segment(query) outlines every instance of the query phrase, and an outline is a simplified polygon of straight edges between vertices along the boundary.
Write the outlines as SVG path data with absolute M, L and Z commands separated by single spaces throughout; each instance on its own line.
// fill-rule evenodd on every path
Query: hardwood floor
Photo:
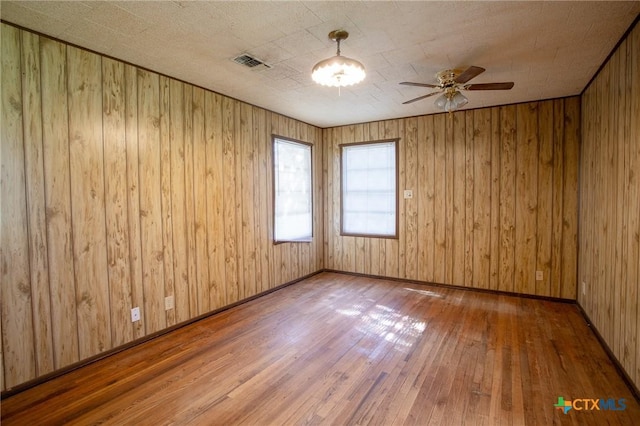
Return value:
M 255 425 L 288 424 L 487 424 L 632 424 L 640 418 L 640 407 L 591 332 L 575 305 L 477 292 L 328 273 L 321 274 L 193 324 L 70 373 L 2 401 L 2 424 L 248 424 Z M 567 400 L 625 398 L 625 411 L 571 409 L 566 415 L 554 408 L 560 396 Z

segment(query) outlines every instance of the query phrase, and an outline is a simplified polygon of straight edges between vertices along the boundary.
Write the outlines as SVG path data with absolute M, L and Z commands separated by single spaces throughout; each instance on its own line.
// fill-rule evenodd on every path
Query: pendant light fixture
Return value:
M 313 67 L 312 74 L 312 79 L 318 84 L 331 87 L 341 87 L 353 85 L 362 81 L 366 75 L 364 67 L 359 61 L 346 57 L 340 55 L 340 42 L 349 37 L 349 32 L 342 30 L 334 30 L 329 33 L 328 37 L 337 42 L 337 52 L 336 56 L 320 61 Z

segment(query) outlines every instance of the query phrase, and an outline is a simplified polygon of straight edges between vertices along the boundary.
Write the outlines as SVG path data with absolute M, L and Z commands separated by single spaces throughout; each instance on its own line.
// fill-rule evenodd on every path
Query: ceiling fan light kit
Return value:
M 366 75 L 364 67 L 360 61 L 340 55 L 340 42 L 348 37 L 348 32 L 343 30 L 335 30 L 329 33 L 329 38 L 337 42 L 337 52 L 336 56 L 318 62 L 312 69 L 312 79 L 317 83 L 324 86 L 333 87 L 341 87 L 354 85 L 362 81 Z
M 447 112 L 452 112 L 457 110 L 468 103 L 468 99 L 460 92 L 456 90 L 447 91 L 447 92 L 436 99 L 435 104 L 438 108 Z
M 408 104 L 439 94 L 443 94 L 436 99 L 435 104 L 437 108 L 447 112 L 453 112 L 459 109 L 468 103 L 468 99 L 459 90 L 508 90 L 515 86 L 513 82 L 471 84 L 467 84 L 468 81 L 485 71 L 485 69 L 477 66 L 471 66 L 464 70 L 454 69 L 441 71 L 436 74 L 437 84 L 404 82 L 399 83 L 404 85 L 433 88 L 438 90 L 402 103 Z

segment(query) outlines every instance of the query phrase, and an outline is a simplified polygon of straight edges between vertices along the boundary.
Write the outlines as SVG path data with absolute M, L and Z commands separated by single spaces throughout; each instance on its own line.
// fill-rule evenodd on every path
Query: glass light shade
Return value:
M 457 91 L 451 100 L 455 103 L 456 109 L 460 108 L 468 103 L 468 100 L 461 92 Z
M 458 91 L 452 94 L 446 93 L 437 98 L 435 102 L 436 107 L 443 110 L 447 112 L 453 112 L 457 110 L 468 103 L 468 99 Z
M 312 71 L 312 79 L 317 83 L 325 86 L 334 87 L 341 87 L 348 86 L 359 83 L 364 79 L 366 75 L 364 67 L 359 61 L 346 57 L 338 55 L 319 62 L 314 67 Z
M 434 103 L 437 108 L 444 110 L 445 108 L 445 106 L 448 100 L 447 96 L 444 94 L 443 94 L 436 99 Z

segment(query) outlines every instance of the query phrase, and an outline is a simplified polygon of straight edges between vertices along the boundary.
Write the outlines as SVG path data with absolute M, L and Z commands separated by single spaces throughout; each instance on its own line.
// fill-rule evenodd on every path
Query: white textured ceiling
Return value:
M 476 65 L 486 69 L 473 83 L 515 81 L 515 87 L 509 91 L 466 92 L 471 108 L 545 99 L 579 94 L 640 12 L 640 2 L 406 2 L 262 1 L 258 2 L 156 1 L 1 1 L 0 17 L 4 20 L 54 37 L 322 127 L 434 113 L 433 97 L 404 106 L 402 102 L 427 93 L 430 89 L 398 85 L 400 81 L 435 82 L 434 75 L 438 70 Z M 310 70 L 317 61 L 335 55 L 335 44 L 326 36 L 333 29 L 346 29 L 351 35 L 342 45 L 342 54 L 360 60 L 366 66 L 367 78 L 362 84 L 341 90 L 318 86 L 311 81 Z M 230 60 L 241 53 L 250 53 L 271 65 L 272 69 L 250 70 Z

